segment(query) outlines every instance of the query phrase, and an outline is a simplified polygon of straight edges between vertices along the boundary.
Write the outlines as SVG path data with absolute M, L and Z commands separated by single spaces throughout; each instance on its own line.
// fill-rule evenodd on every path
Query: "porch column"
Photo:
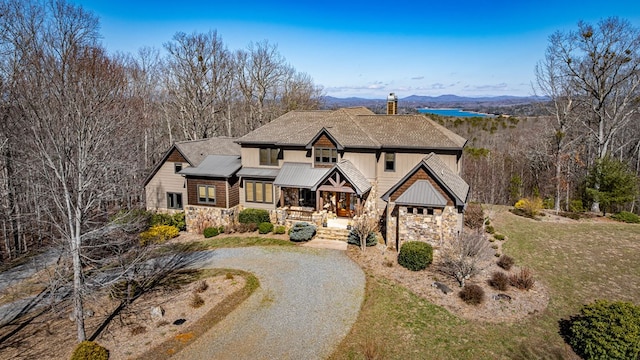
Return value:
M 320 212 L 323 208 L 323 199 L 320 195 L 320 190 L 316 190 L 316 211 Z
M 279 201 L 280 203 L 280 207 L 284 207 L 284 189 L 286 188 L 280 188 L 280 197 Z

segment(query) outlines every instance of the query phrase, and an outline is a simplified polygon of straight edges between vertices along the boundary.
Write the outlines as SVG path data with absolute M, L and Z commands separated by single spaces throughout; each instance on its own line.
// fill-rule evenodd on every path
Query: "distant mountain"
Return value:
M 502 104 L 504 105 L 523 104 L 539 102 L 549 100 L 545 97 L 535 96 L 528 96 L 524 97 L 516 96 L 506 96 L 508 95 L 489 97 L 466 97 L 448 94 L 437 96 L 427 96 L 413 95 L 399 99 L 399 106 L 410 106 L 419 105 L 429 106 L 429 104 L 442 104 L 446 103 L 457 104 L 485 104 L 490 103 L 494 105 Z M 370 99 L 354 97 L 340 98 L 329 96 L 324 96 L 325 103 L 328 107 L 337 106 L 365 106 L 374 104 L 377 105 L 386 103 L 386 98 L 376 99 Z

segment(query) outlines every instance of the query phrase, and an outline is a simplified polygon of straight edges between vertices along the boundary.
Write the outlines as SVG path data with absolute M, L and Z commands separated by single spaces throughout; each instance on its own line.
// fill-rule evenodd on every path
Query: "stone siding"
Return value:
M 398 244 L 398 248 L 406 241 L 423 241 L 428 243 L 436 249 L 449 242 L 455 238 L 461 230 L 460 226 L 462 214 L 459 214 L 456 208 L 452 206 L 448 206 L 443 209 L 434 209 L 432 215 L 429 215 L 426 208 L 423 209 L 423 214 L 418 214 L 418 208 L 410 208 L 403 206 L 394 206 L 388 215 L 385 221 L 386 228 L 387 244 L 394 247 Z M 408 209 L 412 209 L 412 212 L 408 212 Z
M 207 227 L 212 227 L 227 226 L 233 224 L 236 220 L 239 210 L 238 206 L 227 209 L 228 208 L 219 208 L 207 206 L 185 205 L 185 218 L 187 230 L 190 233 L 201 233 Z

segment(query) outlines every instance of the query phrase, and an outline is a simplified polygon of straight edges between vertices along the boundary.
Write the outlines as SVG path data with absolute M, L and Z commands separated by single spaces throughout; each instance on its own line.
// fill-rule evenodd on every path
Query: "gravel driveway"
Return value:
M 227 317 L 190 345 L 172 358 L 179 359 L 326 359 L 348 332 L 356 319 L 364 296 L 365 278 L 363 271 L 347 257 L 344 251 L 295 247 L 295 249 L 251 247 L 245 248 L 215 250 L 194 267 L 239 269 L 251 272 L 260 279 L 260 288 Z

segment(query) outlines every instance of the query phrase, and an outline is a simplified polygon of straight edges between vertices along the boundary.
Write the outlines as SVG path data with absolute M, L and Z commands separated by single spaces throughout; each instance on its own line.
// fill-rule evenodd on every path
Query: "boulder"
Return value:
M 442 283 L 438 282 L 434 282 L 433 281 L 432 286 L 437 288 L 443 292 L 444 294 L 448 294 L 452 292 L 452 290 L 446 285 Z
M 161 319 L 164 317 L 165 311 L 161 306 L 155 306 L 151 308 L 150 312 L 152 319 L 157 320 L 157 319 Z

